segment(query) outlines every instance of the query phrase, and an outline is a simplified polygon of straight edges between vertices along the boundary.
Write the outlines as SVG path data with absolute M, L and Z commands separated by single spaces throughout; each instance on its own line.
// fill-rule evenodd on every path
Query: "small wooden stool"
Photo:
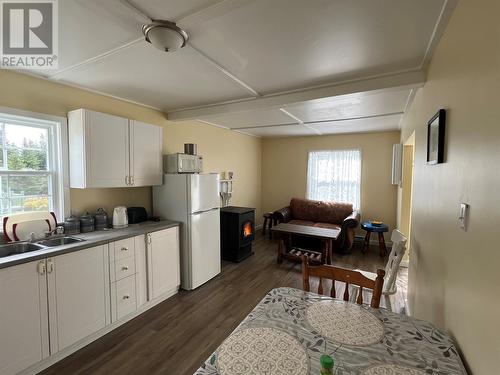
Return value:
M 265 235 L 266 229 L 269 230 L 269 236 L 270 240 L 272 237 L 272 233 L 271 229 L 273 225 L 273 212 L 268 212 L 263 215 L 264 220 L 262 232 L 262 235 Z
M 369 244 L 371 232 L 375 232 L 378 233 L 379 245 L 380 256 L 385 258 L 387 250 L 383 233 L 388 231 L 388 226 L 385 224 L 378 225 L 374 225 L 370 222 L 364 222 L 361 224 L 361 228 L 366 231 L 363 249 L 362 252 L 364 253 L 369 250 Z

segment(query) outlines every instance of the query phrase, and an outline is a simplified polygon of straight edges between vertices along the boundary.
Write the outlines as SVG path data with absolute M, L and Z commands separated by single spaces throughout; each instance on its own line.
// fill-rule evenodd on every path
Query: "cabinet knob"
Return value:
M 127 294 L 123 296 L 123 299 L 126 300 L 130 298 L 130 295 Z
M 123 266 L 122 269 L 124 271 L 126 271 L 130 268 L 127 266 Z
M 47 261 L 47 271 L 48 273 L 52 273 L 54 269 L 54 264 L 52 259 L 50 257 Z

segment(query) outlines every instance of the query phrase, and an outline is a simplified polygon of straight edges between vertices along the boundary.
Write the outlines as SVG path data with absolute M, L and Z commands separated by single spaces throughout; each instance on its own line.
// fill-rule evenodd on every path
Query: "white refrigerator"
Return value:
M 160 217 L 181 222 L 180 236 L 181 244 L 181 288 L 188 290 L 195 289 L 220 273 L 221 269 L 220 240 L 220 219 L 219 174 L 163 174 L 163 185 L 153 187 L 153 214 Z

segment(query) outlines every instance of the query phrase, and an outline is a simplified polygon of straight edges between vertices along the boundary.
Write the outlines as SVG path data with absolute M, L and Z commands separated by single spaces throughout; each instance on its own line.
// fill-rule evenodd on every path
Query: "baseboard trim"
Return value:
M 20 372 L 17 374 L 26 375 L 34 375 L 44 370 L 77 351 L 96 340 L 145 312 L 155 306 L 178 293 L 179 287 L 172 289 L 161 296 L 147 302 L 136 310 L 135 312 L 125 317 L 118 321 L 112 323 L 99 331 L 56 353 Z

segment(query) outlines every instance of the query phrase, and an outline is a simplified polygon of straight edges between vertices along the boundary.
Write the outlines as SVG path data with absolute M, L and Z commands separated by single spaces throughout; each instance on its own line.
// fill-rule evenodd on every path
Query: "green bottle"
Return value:
M 333 375 L 334 359 L 330 356 L 325 354 L 320 357 L 321 370 L 320 373 L 322 375 Z

